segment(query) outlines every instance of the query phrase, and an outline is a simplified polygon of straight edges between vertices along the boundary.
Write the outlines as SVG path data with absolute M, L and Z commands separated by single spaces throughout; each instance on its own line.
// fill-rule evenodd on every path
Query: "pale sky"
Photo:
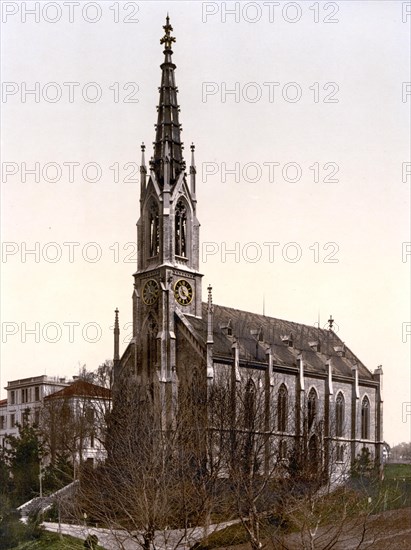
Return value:
M 198 216 L 201 224 L 203 293 L 211 282 L 215 303 L 262 313 L 265 295 L 265 314 L 302 323 L 325 325 L 331 313 L 339 335 L 372 372 L 380 364 L 384 370 L 384 434 L 390 444 L 410 439 L 410 362 L 411 322 L 409 289 L 411 257 L 409 221 L 410 167 L 410 37 L 411 3 L 393 1 L 287 2 L 109 2 L 2 2 L 2 133 L 1 388 L 10 380 L 44 374 L 73 376 L 84 363 L 91 370 L 113 355 L 112 329 L 115 307 L 119 307 L 123 351 L 131 328 L 132 275 L 135 270 L 136 221 L 139 215 L 138 167 L 142 140 L 151 155 L 163 49 L 159 43 L 168 9 L 176 38 L 174 56 L 187 164 L 192 140 L 196 146 Z M 93 182 L 98 165 L 101 178 Z

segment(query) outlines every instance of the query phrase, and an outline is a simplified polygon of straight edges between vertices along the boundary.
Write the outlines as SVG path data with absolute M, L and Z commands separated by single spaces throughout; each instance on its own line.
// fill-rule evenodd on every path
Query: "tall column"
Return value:
M 207 289 L 208 291 L 207 318 L 207 341 L 206 345 L 207 351 L 207 377 L 208 381 L 212 381 L 214 377 L 213 350 L 213 346 L 214 342 L 213 337 L 213 315 L 214 309 L 212 301 L 212 288 L 210 284 Z
M 379 468 L 380 477 L 383 478 L 383 445 L 384 441 L 383 436 L 383 370 L 381 365 L 374 371 L 373 376 L 374 380 L 376 380 L 378 384 L 376 395 L 376 401 L 375 405 L 376 409 L 376 413 L 375 417 L 376 427 L 375 433 L 376 449 L 375 451 L 376 461 Z
M 327 363 L 327 377 L 325 393 L 324 414 L 324 470 L 328 478 L 331 472 L 332 465 L 330 465 L 330 456 L 332 449 L 332 432 L 333 426 L 331 426 L 332 418 L 331 410 L 332 406 L 333 394 L 332 365 L 332 359 L 330 357 Z
M 304 368 L 304 361 L 303 361 L 302 353 L 297 357 L 298 371 L 298 380 L 296 386 L 296 401 L 295 430 L 297 450 L 297 456 L 299 460 L 301 457 L 302 447 L 304 443 L 304 437 L 306 436 L 304 426 L 307 424 L 304 422 L 305 408 L 305 391 Z
M 358 366 L 354 365 L 352 368 L 352 372 L 353 378 L 352 382 L 351 399 L 351 464 L 353 464 L 355 460 L 357 452 L 358 428 L 359 430 L 357 419 L 358 412 L 359 392 L 358 370 Z

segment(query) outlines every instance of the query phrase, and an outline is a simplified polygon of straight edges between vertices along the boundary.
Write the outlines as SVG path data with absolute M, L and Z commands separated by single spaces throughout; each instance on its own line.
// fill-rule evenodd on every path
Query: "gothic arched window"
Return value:
M 315 420 L 317 413 L 317 400 L 318 402 L 317 394 L 314 388 L 311 388 L 311 389 L 308 395 L 307 419 L 308 423 L 308 429 L 312 429 L 311 428 Z
M 310 462 L 314 464 L 317 462 L 318 458 L 318 445 L 317 438 L 314 434 L 310 439 L 309 441 L 308 450 L 309 458 Z
M 244 407 L 244 427 L 249 430 L 255 429 L 255 414 L 256 388 L 254 382 L 250 379 L 247 383 L 245 390 Z
M 279 389 L 278 393 L 277 410 L 277 421 L 278 431 L 284 432 L 287 430 L 288 410 L 288 392 L 286 387 L 283 383 Z
M 176 204 L 175 217 L 175 254 L 178 256 L 187 257 L 187 209 L 185 203 L 181 200 Z
M 345 403 L 343 393 L 339 392 L 336 399 L 335 408 L 336 433 L 336 437 L 343 437 L 345 418 Z
M 370 404 L 369 400 L 367 396 L 365 396 L 362 401 L 361 408 L 361 439 L 369 439 L 370 433 Z
M 154 318 L 155 317 L 150 316 L 148 320 L 147 329 L 147 363 L 149 372 L 153 372 L 157 365 L 157 343 L 158 327 L 157 323 Z
M 287 441 L 286 441 L 282 439 L 282 440 L 279 441 L 278 455 L 278 459 L 283 460 L 287 458 Z
M 153 201 L 150 206 L 149 211 L 149 238 L 150 248 L 149 252 L 151 257 L 155 256 L 159 254 L 160 242 L 159 217 L 159 210 L 157 204 Z

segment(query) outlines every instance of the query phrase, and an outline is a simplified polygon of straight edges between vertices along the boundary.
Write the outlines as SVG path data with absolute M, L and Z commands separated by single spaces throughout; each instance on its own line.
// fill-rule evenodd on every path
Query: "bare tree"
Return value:
M 109 528 L 116 537 L 120 548 L 126 538 L 133 538 L 146 550 L 154 546 L 157 536 L 167 541 L 167 547 L 175 547 L 188 537 L 195 526 L 207 523 L 212 505 L 213 484 L 218 475 L 207 470 L 207 453 L 208 439 L 205 415 L 207 410 L 207 391 L 205 385 L 194 383 L 188 392 L 180 391 L 177 398 L 171 390 L 171 386 L 163 383 L 142 385 L 130 376 L 125 384 L 115 390 L 121 393 L 109 418 L 108 460 L 106 464 L 87 473 L 81 480 L 77 514 L 81 517 L 85 512 L 90 520 Z
M 46 397 L 41 410 L 39 425 L 47 454 L 46 459 L 53 468 L 59 463 L 70 462 L 74 468 L 82 467 L 88 450 L 99 458 L 103 458 L 105 453 L 106 435 L 106 418 L 111 406 L 110 390 L 108 390 L 111 364 L 106 361 L 94 374 L 87 371 L 83 366 L 76 381 L 71 385 Z M 75 470 L 72 475 L 76 476 Z M 96 384 L 97 380 L 100 384 Z

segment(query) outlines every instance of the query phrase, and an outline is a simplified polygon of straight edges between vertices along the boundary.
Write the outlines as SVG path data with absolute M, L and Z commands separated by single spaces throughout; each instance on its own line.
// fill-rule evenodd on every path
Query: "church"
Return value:
M 231 390 L 226 420 L 229 429 L 243 424 L 242 430 L 256 429 L 267 436 L 275 452 L 260 462 L 284 461 L 298 442 L 303 456 L 311 462 L 320 463 L 330 473 L 347 473 L 357 457 L 365 451 L 378 466 L 382 463 L 383 429 L 382 367 L 371 372 L 335 333 L 331 316 L 327 330 L 214 304 L 210 285 L 207 301 L 202 303 L 202 276 L 199 263 L 200 237 L 197 213 L 195 149 L 191 144 L 189 167 L 184 160 L 174 63 L 172 59 L 173 31 L 168 15 L 161 43 L 164 47 L 153 156 L 146 163 L 144 143 L 141 147 L 140 185 L 140 217 L 137 224 L 138 257 L 132 300 L 133 332 L 131 341 L 121 355 L 119 348 L 119 322 L 117 309 L 114 332 L 114 405 L 122 399 L 121 384 L 132 378 L 142 387 L 149 387 L 166 411 L 165 422 L 173 423 L 173 407 L 180 393 L 200 382 L 206 393 L 226 382 Z M 257 409 L 261 400 L 259 426 L 251 427 L 247 409 Z

